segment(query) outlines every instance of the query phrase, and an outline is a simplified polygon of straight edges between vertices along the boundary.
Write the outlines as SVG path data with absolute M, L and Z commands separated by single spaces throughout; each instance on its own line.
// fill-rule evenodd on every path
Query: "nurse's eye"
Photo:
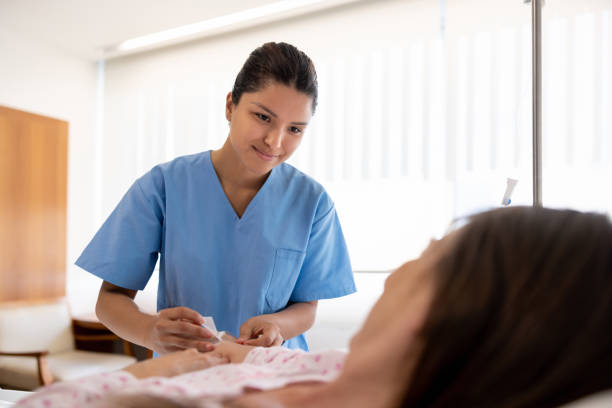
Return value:
M 294 127 L 290 127 L 289 129 L 291 133 L 295 134 L 299 134 L 302 133 L 302 129 L 300 128 Z
M 265 122 L 270 122 L 270 117 L 264 114 L 255 112 L 257 113 L 254 114 L 261 120 Z

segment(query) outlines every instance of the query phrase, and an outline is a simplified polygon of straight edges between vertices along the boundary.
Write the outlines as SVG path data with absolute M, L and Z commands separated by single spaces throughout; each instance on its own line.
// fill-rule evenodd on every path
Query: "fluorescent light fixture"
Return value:
M 251 22 L 258 19 L 271 16 L 320 3 L 324 3 L 327 0 L 283 0 L 274 3 L 218 17 L 160 32 L 142 36 L 127 40 L 121 43 L 117 46 L 117 50 L 122 51 L 126 51 L 153 46 L 157 44 L 163 43 L 182 38 L 192 37 L 242 23 Z

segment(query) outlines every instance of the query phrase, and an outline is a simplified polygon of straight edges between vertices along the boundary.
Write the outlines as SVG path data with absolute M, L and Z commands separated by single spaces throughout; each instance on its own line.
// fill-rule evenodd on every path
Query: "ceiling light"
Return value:
M 127 40 L 114 47 L 105 50 L 107 54 L 111 53 L 130 51 L 140 49 L 151 48 L 157 45 L 184 40 L 201 36 L 207 33 L 214 33 L 230 27 L 240 26 L 255 22 L 265 18 L 316 5 L 319 3 L 331 3 L 330 5 L 349 2 L 347 1 L 311 0 L 283 0 L 274 3 L 221 16 L 195 23 L 159 32 L 142 36 Z

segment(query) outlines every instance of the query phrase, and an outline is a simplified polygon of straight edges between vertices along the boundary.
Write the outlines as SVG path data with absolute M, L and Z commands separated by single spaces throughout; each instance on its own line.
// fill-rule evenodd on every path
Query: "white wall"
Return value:
M 68 293 L 79 296 L 78 281 L 73 278 L 80 274 L 72 265 L 77 255 L 94 230 L 92 212 L 92 169 L 90 165 L 90 159 L 93 153 L 93 137 L 95 129 L 95 101 L 96 69 L 95 64 L 66 54 L 45 44 L 43 40 L 30 38 L 25 33 L 13 31 L 4 26 L 0 26 L 0 104 L 22 110 L 61 119 L 69 122 L 68 157 L 68 180 L 67 251 L 66 257 L 68 273 Z

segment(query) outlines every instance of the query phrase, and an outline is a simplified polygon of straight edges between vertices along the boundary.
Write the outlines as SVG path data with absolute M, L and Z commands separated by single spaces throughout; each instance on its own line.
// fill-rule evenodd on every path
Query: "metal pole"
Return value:
M 542 0 L 531 0 L 532 8 L 532 75 L 533 113 L 532 118 L 533 134 L 533 207 L 542 207 L 542 124 L 541 120 L 542 112 L 542 61 L 541 44 Z

